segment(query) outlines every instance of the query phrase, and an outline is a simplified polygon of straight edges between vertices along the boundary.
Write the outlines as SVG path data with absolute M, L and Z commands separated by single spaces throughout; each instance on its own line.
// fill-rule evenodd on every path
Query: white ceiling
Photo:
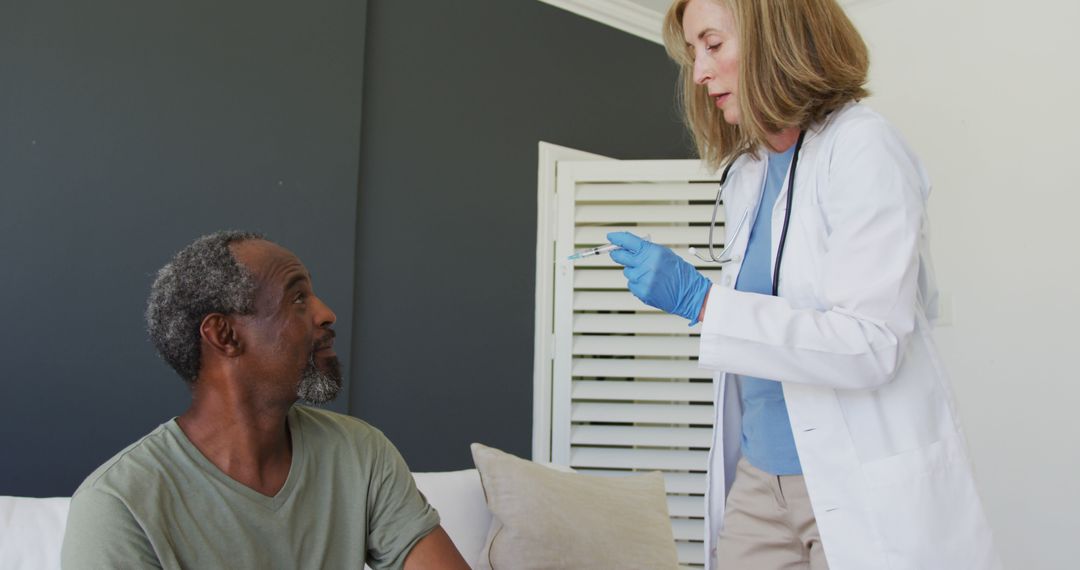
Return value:
M 662 42 L 660 29 L 663 15 L 671 0 L 539 0 L 546 3 L 611 26 L 659 44 Z
M 608 25 L 656 43 L 663 44 L 660 30 L 663 17 L 673 0 L 539 0 L 541 1 Z M 867 0 L 838 0 L 841 5 L 847 6 Z
M 634 3 L 663 15 L 667 10 L 667 8 L 672 4 L 671 0 L 630 0 Z

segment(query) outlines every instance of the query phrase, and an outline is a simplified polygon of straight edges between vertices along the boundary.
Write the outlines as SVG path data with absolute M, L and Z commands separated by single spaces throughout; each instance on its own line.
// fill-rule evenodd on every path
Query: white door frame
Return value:
M 554 302 L 550 292 L 550 283 L 554 282 L 553 265 L 557 202 L 557 170 L 559 161 L 613 160 L 608 157 L 541 141 L 538 145 L 539 154 L 538 165 L 536 277 L 535 298 L 535 330 L 536 348 L 534 354 L 533 436 L 532 457 L 535 461 L 549 462 L 551 458 L 552 361 L 554 345 L 553 322 Z

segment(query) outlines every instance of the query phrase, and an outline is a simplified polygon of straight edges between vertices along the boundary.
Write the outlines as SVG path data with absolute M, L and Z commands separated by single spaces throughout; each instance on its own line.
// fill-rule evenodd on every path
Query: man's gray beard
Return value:
M 334 357 L 328 359 L 328 370 L 321 370 L 316 366 L 313 355 L 304 370 L 297 389 L 297 396 L 302 400 L 312 404 L 322 404 L 332 401 L 338 394 L 342 386 L 342 378 L 338 359 Z

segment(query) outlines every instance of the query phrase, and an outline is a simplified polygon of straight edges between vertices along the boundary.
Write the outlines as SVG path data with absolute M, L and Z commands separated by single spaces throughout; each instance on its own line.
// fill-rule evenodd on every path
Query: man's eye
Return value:
M 294 304 L 299 304 L 304 303 L 306 299 L 306 295 L 303 293 L 298 293 L 294 299 Z

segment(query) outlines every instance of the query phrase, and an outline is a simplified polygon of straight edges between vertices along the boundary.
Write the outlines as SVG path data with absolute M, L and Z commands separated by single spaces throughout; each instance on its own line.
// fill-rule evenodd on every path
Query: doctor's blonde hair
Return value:
M 805 128 L 822 120 L 830 112 L 869 95 L 865 87 L 869 65 L 868 51 L 859 33 L 835 0 L 697 0 L 715 2 L 731 9 L 740 46 L 737 99 L 742 117 L 739 125 L 728 124 L 709 96 L 706 87 L 696 84 L 693 77 L 693 53 L 686 44 L 682 23 L 688 0 L 676 0 L 666 14 L 663 27 L 664 42 L 669 55 L 680 67 L 679 95 L 686 125 L 692 134 L 700 157 L 714 169 L 745 152 L 756 155 L 756 149 L 766 145 L 766 135 L 791 127 Z

